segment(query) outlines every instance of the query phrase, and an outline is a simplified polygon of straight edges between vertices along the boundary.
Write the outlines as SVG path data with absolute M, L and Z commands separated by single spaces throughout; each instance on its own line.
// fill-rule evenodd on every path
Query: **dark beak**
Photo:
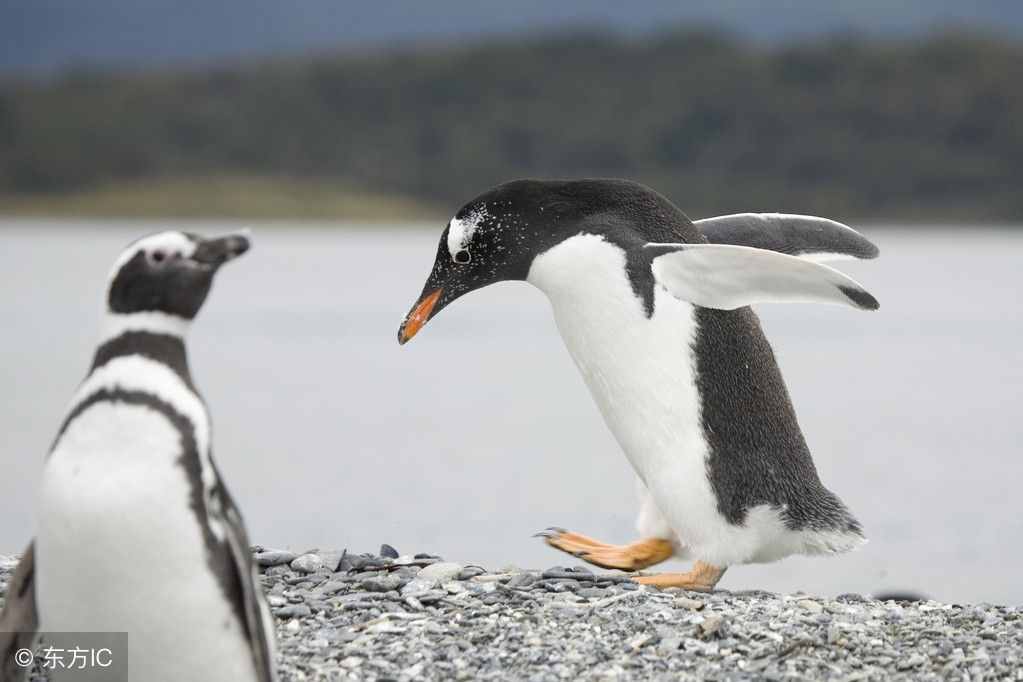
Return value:
M 424 292 L 419 300 L 408 314 L 399 329 L 398 336 L 399 344 L 404 344 L 412 338 L 427 322 L 435 311 L 443 293 L 443 288 L 438 287 Z
M 216 268 L 248 251 L 251 245 L 249 230 L 243 231 L 200 241 L 191 257 L 196 262 L 206 266 Z

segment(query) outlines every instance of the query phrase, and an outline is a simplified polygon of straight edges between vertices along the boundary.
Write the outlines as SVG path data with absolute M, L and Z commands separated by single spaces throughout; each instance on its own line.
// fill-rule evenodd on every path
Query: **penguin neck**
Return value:
M 148 311 L 129 313 L 117 313 L 108 310 L 103 321 L 101 332 L 100 345 L 129 332 L 143 332 L 155 335 L 174 336 L 183 342 L 191 326 L 192 320 L 159 311 Z
M 624 249 L 595 234 L 581 234 L 569 238 L 534 258 L 526 280 L 543 291 L 554 306 L 556 313 L 563 312 L 575 315 L 601 315 L 608 305 L 620 305 L 639 308 L 641 302 L 631 287 L 627 275 L 627 258 Z
M 101 338 L 92 362 L 90 373 L 119 357 L 140 356 L 167 366 L 177 373 L 186 384 L 194 389 L 189 370 L 185 340 L 192 320 L 154 311 L 127 314 L 107 313 L 102 328 Z

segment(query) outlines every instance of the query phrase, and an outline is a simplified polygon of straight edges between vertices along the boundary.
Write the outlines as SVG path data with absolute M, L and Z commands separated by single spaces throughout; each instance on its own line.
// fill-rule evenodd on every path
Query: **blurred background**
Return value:
M 845 268 L 882 300 L 877 314 L 802 305 L 760 308 L 822 478 L 861 518 L 872 541 L 855 555 L 732 569 L 721 586 L 828 594 L 909 590 L 945 600 L 1021 603 L 1023 440 L 1020 290 L 1023 266 L 1023 4 L 1011 0 L 820 3 L 812 0 L 692 2 L 387 2 L 231 0 L 35 0 L 0 4 L 0 389 L 5 397 L 0 415 L 0 553 L 19 552 L 34 530 L 34 497 L 43 457 L 95 343 L 107 269 L 122 246 L 140 234 L 176 227 L 210 233 L 250 224 L 256 231 L 254 253 L 224 271 L 192 338 L 193 371 L 215 415 L 217 457 L 257 542 L 300 550 L 315 547 L 375 551 L 382 542 L 493 568 L 571 563 L 529 535 L 558 524 L 616 543 L 634 539 L 634 477 L 565 353 L 542 295 L 522 284 L 499 285 L 460 300 L 400 351 L 394 335 L 430 268 L 442 226 L 461 204 L 496 183 L 519 177 L 617 176 L 643 181 L 668 196 L 693 218 L 748 210 L 820 214 L 851 224 L 880 244 L 881 259 Z

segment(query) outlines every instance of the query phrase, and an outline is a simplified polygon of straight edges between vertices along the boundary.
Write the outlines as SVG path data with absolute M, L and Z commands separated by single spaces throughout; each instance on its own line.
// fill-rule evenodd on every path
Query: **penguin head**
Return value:
M 497 282 L 527 279 L 534 258 L 565 240 L 582 232 L 611 236 L 619 243 L 633 236 L 637 248 L 647 241 L 656 241 L 658 230 L 671 230 L 673 225 L 692 225 L 676 207 L 658 193 L 638 183 L 611 179 L 587 179 L 583 180 L 518 180 L 499 185 L 461 207 L 442 233 L 434 264 L 420 297 L 406 317 L 398 332 L 399 343 L 406 343 L 441 309 L 467 293 Z M 676 230 L 670 238 L 675 241 L 699 240 L 699 236 L 680 233 Z M 639 233 L 645 230 L 653 232 L 641 239 Z
M 202 306 L 210 290 L 215 274 L 220 266 L 246 252 L 251 245 L 247 233 L 236 233 L 214 238 L 205 238 L 194 234 L 177 231 L 167 231 L 142 238 L 130 244 L 116 261 L 111 272 L 107 298 L 108 313 L 119 316 L 141 313 L 156 313 L 186 320 L 193 319 Z

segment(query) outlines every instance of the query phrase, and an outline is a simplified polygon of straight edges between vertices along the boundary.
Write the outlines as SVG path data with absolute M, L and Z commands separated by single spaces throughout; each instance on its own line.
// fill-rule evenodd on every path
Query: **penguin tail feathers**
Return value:
M 857 549 L 867 542 L 862 526 L 840 499 L 830 491 L 824 489 L 815 504 L 810 506 L 813 514 L 801 524 L 799 530 L 803 546 L 802 553 L 812 555 L 842 554 Z M 802 511 L 806 513 L 810 510 L 805 507 Z
M 812 530 L 804 531 L 804 553 L 810 555 L 825 555 L 846 553 L 857 549 L 869 541 L 858 529 L 849 531 L 829 530 Z

